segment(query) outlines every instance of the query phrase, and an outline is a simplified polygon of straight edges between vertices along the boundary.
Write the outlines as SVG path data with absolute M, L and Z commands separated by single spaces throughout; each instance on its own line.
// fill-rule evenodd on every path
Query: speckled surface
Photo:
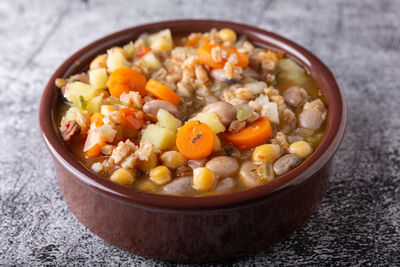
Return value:
M 45 84 L 52 73 L 67 57 L 82 46 L 114 31 L 143 23 L 178 18 L 209 18 L 230 20 L 258 26 L 285 36 L 306 47 L 317 55 L 331 68 L 343 90 L 348 103 L 348 125 L 346 135 L 334 161 L 334 172 L 327 194 L 318 210 L 304 226 L 284 241 L 255 254 L 222 265 L 351 265 L 400 265 L 400 114 L 400 50 L 400 1 L 204 1 L 81 1 L 0 1 L 0 113 L 2 117 L 0 123 L 0 265 L 18 264 L 31 265 L 55 264 L 102 265 L 133 265 L 154 266 L 171 264 L 134 255 L 111 246 L 93 234 L 79 223 L 68 209 L 59 192 L 51 159 L 40 137 L 37 119 L 39 100 Z

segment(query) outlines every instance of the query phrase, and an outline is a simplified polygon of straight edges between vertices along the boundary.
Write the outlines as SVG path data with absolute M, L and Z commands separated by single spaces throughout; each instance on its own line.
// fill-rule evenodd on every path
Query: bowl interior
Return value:
M 346 111 L 343 96 L 333 75 L 323 63 L 311 53 L 297 44 L 271 32 L 246 25 L 223 21 L 201 20 L 180 20 L 155 23 L 131 28 L 112 34 L 94 42 L 78 51 L 64 62 L 51 77 L 44 91 L 40 105 L 39 118 L 43 138 L 53 157 L 77 179 L 87 186 L 105 195 L 129 202 L 133 205 L 145 205 L 156 207 L 186 209 L 196 209 L 224 207 L 241 203 L 270 195 L 285 188 L 299 184 L 311 176 L 329 161 L 338 147 L 343 136 L 346 118 Z M 136 39 L 144 32 L 153 32 L 170 27 L 173 34 L 186 34 L 192 32 L 205 32 L 213 28 L 223 28 L 225 27 L 231 28 L 239 34 L 243 34 L 257 46 L 279 50 L 284 50 L 288 56 L 303 66 L 312 77 L 323 93 L 328 105 L 328 113 L 326 133 L 319 146 L 310 157 L 293 170 L 266 184 L 249 189 L 232 193 L 212 196 L 196 197 L 174 196 L 149 193 L 115 184 L 108 180 L 93 173 L 76 160 L 69 152 L 59 135 L 55 112 L 55 108 L 61 98 L 59 91 L 54 85 L 56 78 L 69 76 L 87 69 L 91 60 L 99 54 L 103 53 L 112 46 L 121 45 Z

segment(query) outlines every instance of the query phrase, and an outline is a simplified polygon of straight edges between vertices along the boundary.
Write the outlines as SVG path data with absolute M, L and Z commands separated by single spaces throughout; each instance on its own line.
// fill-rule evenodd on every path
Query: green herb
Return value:
M 195 144 L 200 138 L 201 140 L 202 135 L 200 134 L 198 134 L 193 138 L 192 143 Z
M 82 109 L 86 109 L 87 105 L 87 103 L 82 95 L 80 95 L 79 98 L 80 104 Z

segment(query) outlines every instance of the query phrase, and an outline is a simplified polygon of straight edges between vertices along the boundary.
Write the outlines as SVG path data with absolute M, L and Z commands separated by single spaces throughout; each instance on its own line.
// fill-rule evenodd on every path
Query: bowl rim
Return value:
M 347 116 L 346 104 L 341 90 L 334 76 L 325 64 L 309 51 L 294 42 L 274 33 L 249 25 L 227 21 L 210 20 L 186 19 L 184 20 L 171 20 L 135 26 L 110 34 L 87 45 L 76 52 L 61 64 L 51 77 L 46 85 L 41 98 L 39 110 L 39 121 L 42 138 L 53 158 L 57 162 L 85 186 L 106 196 L 135 205 L 142 205 L 156 208 L 185 209 L 189 210 L 200 209 L 220 208 L 230 206 L 234 206 L 258 199 L 272 196 L 279 191 L 299 185 L 317 172 L 330 161 L 339 146 L 344 135 Z M 226 28 L 230 28 L 240 34 L 244 34 L 256 45 L 284 50 L 288 56 L 301 64 L 313 78 L 323 93 L 328 105 L 327 125 L 323 139 L 318 147 L 311 156 L 291 171 L 268 183 L 248 189 L 230 193 L 200 197 L 168 195 L 151 193 L 119 185 L 92 172 L 77 160 L 68 151 L 55 129 L 54 118 L 54 109 L 59 94 L 54 85 L 55 79 L 63 76 L 75 64 L 79 64 L 79 60 L 90 52 L 97 49 L 107 43 L 114 43 L 118 40 L 127 38 L 127 35 L 156 31 L 161 29 L 170 28 L 172 32 L 184 32 L 207 31 L 213 28 Z

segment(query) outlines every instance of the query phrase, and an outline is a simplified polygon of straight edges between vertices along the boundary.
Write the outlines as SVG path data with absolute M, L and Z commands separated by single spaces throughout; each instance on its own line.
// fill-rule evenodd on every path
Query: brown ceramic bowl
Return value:
M 105 37 L 81 49 L 65 61 L 51 77 L 44 91 L 40 105 L 39 118 L 43 139 L 53 158 L 60 189 L 67 204 L 77 219 L 93 232 L 105 240 L 119 247 L 137 254 L 160 259 L 184 262 L 204 262 L 232 258 L 258 251 L 283 239 L 301 226 L 312 214 L 324 196 L 327 187 L 332 158 L 339 145 L 344 134 L 346 119 L 346 109 L 342 93 L 333 75 L 321 61 L 308 51 L 293 42 L 275 34 L 250 26 L 222 21 L 200 20 L 181 20 L 149 24 L 127 29 Z M 209 31 L 212 27 L 219 28 L 228 27 L 240 34 L 244 34 L 258 46 L 284 50 L 288 56 L 303 65 L 322 90 L 327 101 L 329 110 L 326 133 L 320 145 L 311 156 L 300 165 L 288 173 L 269 183 L 247 190 L 221 195 L 198 197 L 187 197 L 153 194 L 121 186 L 93 173 L 77 161 L 69 152 L 59 136 L 57 123 L 55 119 L 55 106 L 59 103 L 61 95 L 54 85 L 56 77 L 65 77 L 85 70 L 93 58 L 113 46 L 123 44 L 136 39 L 142 32 L 153 32 L 169 27 L 174 34 Z

